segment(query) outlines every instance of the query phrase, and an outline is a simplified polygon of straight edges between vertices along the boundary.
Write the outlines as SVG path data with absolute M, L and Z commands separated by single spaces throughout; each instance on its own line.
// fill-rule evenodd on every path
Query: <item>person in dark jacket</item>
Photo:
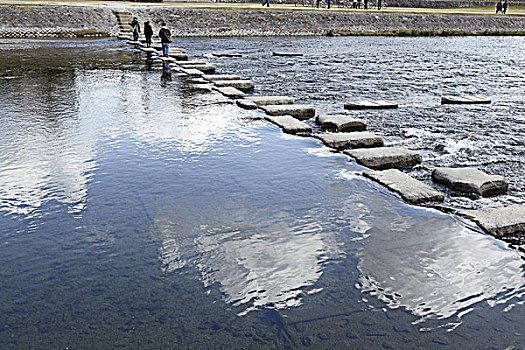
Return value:
M 507 5 L 507 0 L 504 0 L 502 7 L 502 13 L 505 14 L 506 14 L 508 3 Z
M 138 41 L 140 30 L 140 25 L 138 21 L 137 17 L 134 17 L 132 21 L 128 24 L 132 27 L 133 39 L 133 41 Z
M 151 39 L 153 35 L 153 30 L 150 24 L 150 21 L 146 21 L 144 24 L 144 33 L 146 42 L 146 46 L 149 47 L 151 46 Z
M 171 42 L 171 33 L 168 28 L 167 29 L 166 23 L 162 23 L 162 25 L 158 35 L 160 37 L 162 45 L 163 56 L 167 57 L 168 55 L 169 57 L 169 45 Z
M 503 1 L 499 0 L 496 6 L 496 14 L 499 13 L 503 12 L 502 11 L 502 2 Z

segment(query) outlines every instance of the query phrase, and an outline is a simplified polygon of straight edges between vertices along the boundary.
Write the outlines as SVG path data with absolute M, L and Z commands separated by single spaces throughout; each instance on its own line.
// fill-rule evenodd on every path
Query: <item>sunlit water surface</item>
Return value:
M 242 110 L 217 93 L 197 90 L 174 68 L 164 73 L 160 65 L 145 65 L 145 57 L 112 41 L 10 41 L 0 44 L 0 257 L 0 348 L 331 348 L 463 348 L 492 349 L 525 347 L 525 262 L 515 249 L 480 232 L 473 224 L 431 209 L 408 206 L 392 193 L 356 174 L 362 169 L 351 160 L 322 146 L 316 139 L 288 136 L 261 119 L 258 112 Z M 191 56 L 213 61 L 219 73 L 238 73 L 257 82 L 255 94 L 286 94 L 316 106 L 319 112 L 339 112 L 346 101 L 364 98 L 394 99 L 402 104 L 398 110 L 360 113 L 373 131 L 384 136 L 388 144 L 406 145 L 423 153 L 425 161 L 413 174 L 428 182 L 428 170 L 437 165 L 475 165 L 493 173 L 503 173 L 511 180 L 509 195 L 481 200 L 450 193 L 445 205 L 453 208 L 491 206 L 523 202 L 524 122 L 523 83 L 525 58 L 515 53 L 524 47 L 524 38 L 265 38 L 257 39 L 180 40 Z M 491 106 L 439 106 L 441 93 L 472 93 L 494 99 Z M 276 50 L 305 51 L 305 58 L 280 58 L 270 56 Z M 210 52 L 239 52 L 243 58 L 213 58 Z

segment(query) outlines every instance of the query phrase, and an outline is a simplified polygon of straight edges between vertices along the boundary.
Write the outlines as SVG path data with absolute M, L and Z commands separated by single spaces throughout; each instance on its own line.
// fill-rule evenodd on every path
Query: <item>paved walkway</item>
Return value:
M 311 7 L 295 6 L 292 4 L 271 4 L 269 8 L 261 6 L 262 1 L 254 3 L 203 2 L 190 2 L 168 1 L 160 3 L 143 3 L 120 1 L 105 1 L 83 0 L 76 1 L 58 0 L 48 0 L 44 1 L 32 0 L 0 0 L 0 4 L 37 5 L 83 6 L 90 7 L 131 8 L 149 7 L 166 8 L 199 8 L 222 9 L 257 9 L 270 11 L 275 10 L 308 11 L 338 11 L 361 12 L 379 12 L 377 9 L 369 9 L 369 10 L 332 7 L 332 9 L 319 9 Z M 380 12 L 408 13 L 433 14 L 466 15 L 495 15 L 495 7 L 469 7 L 441 9 L 390 7 Z M 499 14 L 496 16 L 525 16 L 525 7 L 514 7 L 510 6 L 506 15 Z

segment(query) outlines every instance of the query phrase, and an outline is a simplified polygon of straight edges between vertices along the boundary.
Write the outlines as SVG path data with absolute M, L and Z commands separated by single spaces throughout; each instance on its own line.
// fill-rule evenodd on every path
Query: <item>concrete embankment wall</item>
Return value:
M 166 21 L 172 30 L 173 36 L 184 37 L 255 36 L 278 35 L 325 35 L 331 32 L 379 32 L 403 30 L 432 31 L 436 32 L 453 30 L 470 32 L 493 31 L 525 32 L 525 21 L 522 17 L 504 16 L 474 16 L 382 13 L 313 11 L 202 9 L 160 8 L 125 8 L 119 7 L 119 11 L 128 10 L 142 22 L 150 18 L 155 29 L 159 27 L 161 21 Z M 87 34 L 105 33 L 109 35 L 116 35 L 119 30 L 115 16 L 110 8 L 61 6 L 26 6 L 4 5 L 0 7 L 0 37 L 72 36 L 80 36 Z

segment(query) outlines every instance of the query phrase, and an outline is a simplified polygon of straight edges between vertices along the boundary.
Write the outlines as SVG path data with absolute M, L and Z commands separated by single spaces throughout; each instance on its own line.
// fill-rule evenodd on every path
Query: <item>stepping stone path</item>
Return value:
M 422 163 L 422 156 L 418 153 L 410 150 L 404 147 L 377 147 L 379 148 L 357 149 L 344 151 L 344 153 L 356 159 L 357 163 L 372 169 L 380 169 L 397 168 L 410 167 Z
M 252 96 L 246 98 L 242 100 L 237 101 L 237 104 L 241 107 L 248 109 L 256 109 L 261 106 L 272 105 L 288 105 L 295 104 L 295 99 L 290 97 L 282 96 Z
M 488 99 L 471 96 L 442 96 L 441 100 L 441 104 L 490 104 L 491 102 L 492 101 Z
M 321 125 L 323 129 L 335 130 L 341 132 L 364 131 L 367 126 L 366 121 L 348 116 L 349 115 L 340 114 L 330 115 L 325 114 L 317 116 L 316 120 L 317 124 Z
M 481 196 L 486 197 L 505 193 L 508 188 L 508 182 L 503 176 L 495 175 L 489 175 L 479 169 L 471 168 L 457 168 L 437 167 L 432 173 L 432 179 L 436 182 L 441 183 L 457 191 L 469 193 L 475 193 Z
M 309 119 L 315 116 L 315 110 L 313 107 L 305 105 L 287 104 L 283 104 L 279 105 L 268 105 L 260 106 L 260 108 L 268 114 L 274 116 L 290 115 L 298 119 Z
M 365 171 L 363 175 L 370 178 L 391 190 L 399 194 L 406 201 L 413 204 L 420 204 L 426 202 L 443 202 L 444 198 L 443 194 L 430 186 L 414 178 L 403 172 L 396 169 L 387 169 L 389 170 L 377 171 Z
M 382 138 L 370 132 L 364 131 L 360 132 L 340 133 L 319 134 L 312 135 L 316 138 L 320 139 L 326 146 L 340 150 L 351 148 L 353 149 L 358 148 L 383 147 L 384 143 Z
M 266 119 L 279 126 L 283 131 L 287 133 L 294 134 L 302 132 L 311 132 L 312 128 L 308 125 L 304 123 L 289 115 L 285 115 L 283 116 L 267 116 Z
M 467 210 L 459 212 L 459 214 L 474 221 L 484 230 L 488 233 L 496 237 L 512 236 L 513 235 L 525 234 L 525 204 L 517 204 L 506 207 L 496 208 L 486 208 L 475 210 Z
M 398 108 L 398 104 L 392 102 L 381 100 L 376 100 L 372 101 L 368 100 L 364 100 L 362 101 L 350 102 L 345 104 L 343 108 L 350 110 L 376 109 L 391 109 Z
M 220 87 L 224 87 L 228 86 L 233 87 L 240 90 L 253 90 L 254 88 L 254 84 L 252 81 L 248 80 L 239 79 L 237 80 L 226 80 L 214 81 L 215 86 Z
M 304 54 L 299 52 L 273 52 L 272 55 L 275 56 L 304 56 Z
M 203 76 L 203 79 L 205 79 L 212 82 L 216 81 L 227 80 L 240 80 L 242 76 L 230 74 L 212 75 L 208 75 L 208 74 Z
M 216 87 L 215 89 L 224 95 L 228 97 L 236 99 L 240 98 L 244 98 L 246 95 L 245 93 L 235 88 L 231 87 Z

